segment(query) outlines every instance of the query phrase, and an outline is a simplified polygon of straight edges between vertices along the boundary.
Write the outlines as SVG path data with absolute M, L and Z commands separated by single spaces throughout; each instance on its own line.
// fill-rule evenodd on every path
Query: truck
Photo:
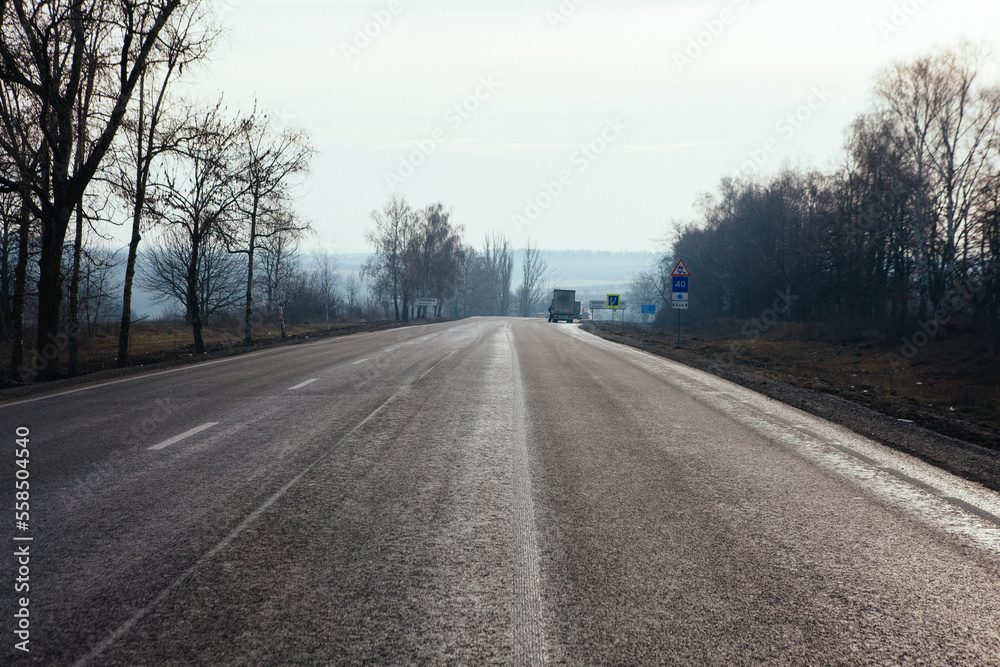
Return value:
M 553 295 L 549 310 L 548 322 L 557 322 L 562 320 L 571 323 L 577 315 L 575 309 L 575 290 L 568 290 L 554 289 Z

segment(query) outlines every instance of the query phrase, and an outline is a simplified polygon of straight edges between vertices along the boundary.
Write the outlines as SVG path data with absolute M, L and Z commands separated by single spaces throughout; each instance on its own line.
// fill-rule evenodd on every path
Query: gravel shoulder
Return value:
M 1000 491 L 1000 451 L 995 450 L 927 429 L 905 420 L 882 413 L 852 401 L 817 390 L 801 387 L 767 377 L 730 363 L 721 358 L 708 359 L 683 350 L 658 345 L 647 335 L 634 335 L 628 331 L 610 331 L 585 322 L 584 329 L 607 340 L 640 349 L 710 373 L 812 414 L 844 426 L 859 434 L 892 448 L 909 454 L 951 473 L 995 491 Z

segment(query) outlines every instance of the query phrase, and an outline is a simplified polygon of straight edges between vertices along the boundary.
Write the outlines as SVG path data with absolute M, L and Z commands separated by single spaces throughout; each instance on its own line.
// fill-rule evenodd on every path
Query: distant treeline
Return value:
M 701 221 L 677 227 L 672 256 L 684 258 L 696 277 L 692 282 L 692 307 L 707 315 L 752 319 L 779 302 L 781 318 L 804 322 L 835 322 L 847 328 L 883 331 L 894 338 L 924 331 L 933 336 L 947 329 L 970 328 L 1000 344 L 1000 116 L 1000 87 L 980 81 L 984 59 L 976 49 L 963 45 L 957 49 L 889 67 L 876 78 L 873 108 L 858 117 L 849 129 L 841 167 L 830 173 L 787 168 L 770 178 L 723 178 L 717 193 L 703 200 Z

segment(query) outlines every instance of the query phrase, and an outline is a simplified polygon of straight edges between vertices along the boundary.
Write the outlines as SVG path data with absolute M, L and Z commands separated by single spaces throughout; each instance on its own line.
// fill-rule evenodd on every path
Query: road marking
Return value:
M 289 391 L 293 391 L 304 387 L 317 381 L 317 379 L 311 379 L 289 388 Z
M 458 352 L 458 350 L 454 350 L 448 354 L 437 362 L 435 363 L 418 377 L 417 382 L 421 381 L 440 364 Z
M 542 665 L 548 663 L 545 631 L 542 612 L 540 568 L 534 507 L 531 486 L 531 474 L 526 441 L 525 402 L 518 357 L 509 324 L 505 329 L 511 356 L 513 387 L 513 413 L 512 436 L 514 448 L 512 459 L 514 532 L 515 536 L 515 553 L 513 590 L 514 600 L 512 615 L 514 642 L 514 665 Z
M 366 362 L 370 360 L 369 358 L 365 358 L 361 359 L 351 363 L 351 365 L 357 365 Z
M 74 666 L 80 667 L 97 658 L 115 642 L 125 636 L 128 632 L 171 594 L 179 588 L 210 560 L 222 551 L 302 479 L 306 475 L 337 450 L 342 443 L 353 435 L 370 421 L 405 390 L 400 388 L 366 417 L 352 428 L 331 447 L 246 517 L 242 522 L 161 591 L 149 604 L 133 613 L 130 617 L 91 649 L 87 654 L 75 661 Z
M 165 448 L 182 440 L 214 426 L 218 424 L 218 422 L 208 422 L 167 440 L 152 446 L 147 449 L 150 450 L 160 450 Z

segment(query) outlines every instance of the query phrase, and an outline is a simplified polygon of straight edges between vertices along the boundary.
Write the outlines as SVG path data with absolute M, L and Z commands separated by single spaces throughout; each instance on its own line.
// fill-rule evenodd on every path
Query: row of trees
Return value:
M 206 315 L 204 277 L 214 273 L 208 268 L 234 262 L 232 253 L 243 255 L 242 300 L 246 341 L 253 340 L 255 255 L 264 248 L 270 256 L 291 247 L 308 226 L 297 219 L 291 207 L 293 186 L 305 174 L 312 151 L 304 134 L 277 126 L 261 111 L 231 114 L 220 103 L 204 106 L 181 99 L 173 92 L 181 74 L 203 62 L 219 32 L 207 2 L 171 0 L 11 0 L 0 4 L 0 217 L 3 226 L 0 241 L 0 334 L 11 345 L 11 366 L 17 376 L 47 379 L 58 372 L 61 353 L 68 347 L 70 370 L 74 371 L 83 308 L 90 323 L 96 300 L 108 304 L 107 284 L 95 285 L 93 275 L 107 276 L 108 254 L 97 247 L 124 218 L 130 231 L 120 295 L 119 366 L 129 363 L 132 293 L 138 270 L 151 281 L 170 282 L 191 323 L 196 352 L 203 352 L 202 326 Z M 24 359 L 24 333 L 35 319 L 34 358 Z M 158 241 L 148 253 L 139 252 L 144 234 Z
M 289 245 L 282 235 L 271 236 L 271 243 L 259 249 L 253 292 L 262 296 L 254 314 L 254 325 L 274 316 L 284 337 L 286 322 L 332 322 L 338 318 L 381 317 L 381 305 L 366 293 L 359 275 L 341 272 L 336 259 L 325 251 L 304 257 L 295 245 Z M 203 249 L 198 281 L 199 303 L 203 324 L 233 325 L 242 330 L 245 326 L 243 306 L 247 279 L 247 264 L 239 256 L 227 251 L 219 242 L 212 242 Z M 182 308 L 171 316 L 185 317 L 187 249 L 182 244 L 155 246 L 143 263 L 138 275 L 139 284 L 154 295 L 158 303 Z
M 514 251 L 508 238 L 501 234 L 488 235 L 481 250 L 465 244 L 461 236 L 463 227 L 451 225 L 450 215 L 439 202 L 420 210 L 413 210 L 401 195 L 393 194 L 382 209 L 373 211 L 371 217 L 373 226 L 366 237 L 375 249 L 364 267 L 370 293 L 375 301 L 381 304 L 386 317 L 407 321 L 413 315 L 464 317 L 476 315 L 504 316 L 513 315 L 530 316 L 544 301 L 544 275 L 547 267 L 538 250 L 529 244 L 522 259 L 522 279 L 518 289 L 512 290 L 514 271 Z M 418 298 L 437 299 L 437 310 L 431 314 L 412 307 Z
M 1000 343 L 1000 87 L 980 81 L 985 58 L 979 50 L 964 44 L 957 49 L 889 67 L 877 78 L 874 106 L 850 127 L 842 166 L 830 173 L 789 169 L 766 179 L 724 178 L 716 195 L 703 198 L 701 222 L 678 227 L 671 253 L 697 268 L 697 310 L 710 315 L 752 318 L 781 298 L 787 318 L 803 321 L 837 321 L 853 327 L 880 329 L 891 335 L 905 334 L 921 324 L 939 329 L 946 323 L 971 325 Z M 668 299 L 670 289 L 667 274 L 671 265 L 665 257 L 659 266 L 643 275 L 638 283 Z

